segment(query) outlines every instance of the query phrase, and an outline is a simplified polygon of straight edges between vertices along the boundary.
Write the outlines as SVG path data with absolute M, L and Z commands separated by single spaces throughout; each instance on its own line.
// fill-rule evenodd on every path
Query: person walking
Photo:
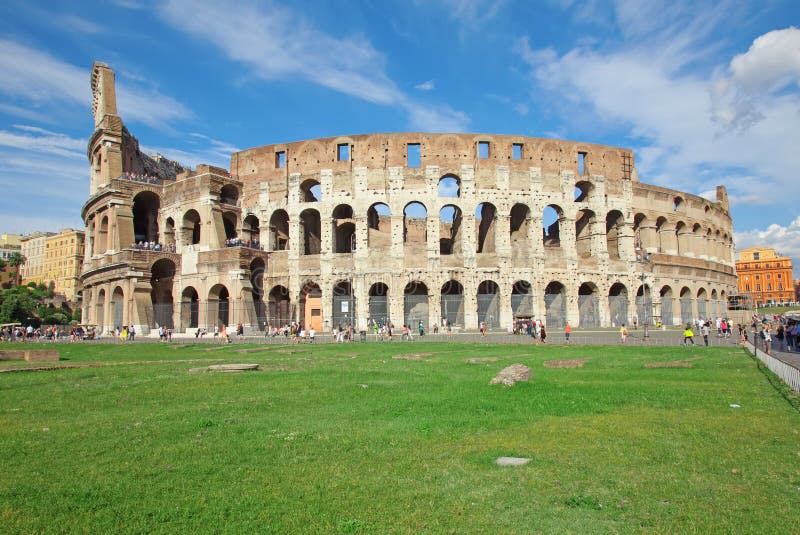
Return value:
M 708 321 L 703 324 L 701 331 L 703 338 L 704 344 L 707 348 L 709 346 L 710 324 Z
M 622 324 L 621 328 L 620 329 L 620 339 L 622 344 L 626 344 L 628 336 L 628 331 L 625 324 Z
M 691 342 L 692 346 L 696 345 L 693 339 L 694 334 L 692 329 L 691 324 L 687 323 L 683 335 L 684 337 L 683 342 L 683 347 L 687 346 Z
M 565 342 L 566 344 L 570 344 L 570 338 L 572 330 L 571 326 L 569 322 L 566 322 L 566 324 L 564 330 Z

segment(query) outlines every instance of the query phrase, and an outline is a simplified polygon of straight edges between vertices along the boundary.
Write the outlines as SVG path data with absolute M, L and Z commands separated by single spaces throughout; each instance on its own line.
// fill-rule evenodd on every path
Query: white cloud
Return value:
M 230 143 L 212 138 L 200 133 L 191 133 L 188 142 L 194 148 L 190 150 L 168 147 L 141 146 L 141 150 L 149 155 L 160 154 L 185 166 L 193 168 L 200 164 L 208 164 L 229 169 L 231 154 L 242 150 Z
M 529 67 L 535 98 L 552 97 L 553 107 L 563 115 L 565 122 L 611 128 L 626 127 L 633 139 L 639 176 L 643 181 L 700 193 L 717 184 L 726 184 L 732 201 L 782 202 L 781 196 L 765 197 L 763 191 L 780 191 L 796 184 L 795 170 L 800 168 L 800 154 L 795 145 L 800 136 L 800 96 L 795 90 L 772 93 L 745 92 L 734 69 L 726 63 L 701 69 L 694 67 L 701 58 L 707 62 L 709 50 L 718 50 L 720 45 L 709 36 L 721 19 L 718 9 L 696 10 L 692 20 L 683 3 L 644 10 L 636 3 L 619 1 L 617 17 L 626 24 L 625 31 L 630 40 L 614 46 L 606 42 L 600 47 L 576 47 L 560 55 L 549 49 L 534 50 L 526 37 L 518 41 L 514 51 Z M 775 69 L 754 67 L 768 62 L 751 60 L 744 71 L 748 77 L 759 71 L 773 86 L 780 77 Z M 782 34 L 781 45 L 753 47 L 786 51 L 786 36 Z M 652 17 L 654 12 L 665 13 L 664 17 Z
M 9 40 L 0 40 L 0 71 L 4 73 L 0 80 L 0 93 L 18 101 L 8 110 L 23 118 L 27 115 L 23 112 L 28 109 L 27 119 L 34 113 L 46 117 L 46 109 L 57 115 L 61 106 L 77 106 L 80 111 L 88 112 L 91 101 L 90 76 L 88 69 L 80 68 L 55 58 L 44 52 Z M 138 85 L 117 82 L 118 112 L 126 122 L 140 122 L 156 128 L 169 127 L 175 122 L 192 118 L 192 113 L 188 108 L 173 98 L 162 94 L 156 90 Z
M 170 0 L 159 5 L 158 11 L 164 20 L 175 28 L 208 41 L 219 48 L 232 60 L 246 65 L 253 76 L 264 80 L 301 79 L 361 100 L 385 106 L 394 106 L 407 110 L 412 125 L 430 125 L 434 128 L 458 126 L 463 127 L 467 121 L 466 115 L 443 106 L 423 105 L 402 92 L 386 73 L 384 55 L 379 52 L 361 35 L 339 39 L 314 28 L 304 19 L 301 13 L 279 5 L 271 5 L 268 9 L 258 4 L 243 4 L 232 10 L 223 4 L 190 0 Z M 186 12 L 191 12 L 193 16 L 186 18 Z
M 800 83 L 800 28 L 790 27 L 785 29 L 772 31 L 757 38 L 747 52 L 736 56 L 731 62 L 730 67 L 734 80 L 740 84 L 747 90 L 752 92 L 775 91 L 781 89 L 787 85 Z
M 425 82 L 418 84 L 414 86 L 416 90 L 417 89 L 423 91 L 429 91 L 434 89 L 435 88 L 435 84 L 433 79 L 432 79 Z
M 445 106 L 435 107 L 427 107 L 424 105 L 411 105 L 407 107 L 410 114 L 410 121 L 412 129 L 424 132 L 449 132 L 456 133 L 465 131 L 469 121 L 467 115 L 461 111 L 457 111 Z
M 505 0 L 439 0 L 439 2 L 447 13 L 449 17 L 460 24 L 465 26 L 467 30 L 475 30 L 483 26 L 493 19 L 497 14 L 501 7 L 505 4 Z
M 735 233 L 735 242 L 738 251 L 749 247 L 762 246 L 774 248 L 780 254 L 791 257 L 793 266 L 796 274 L 800 269 L 800 215 L 795 220 L 791 221 L 786 227 L 778 224 L 772 224 L 763 230 L 753 230 Z

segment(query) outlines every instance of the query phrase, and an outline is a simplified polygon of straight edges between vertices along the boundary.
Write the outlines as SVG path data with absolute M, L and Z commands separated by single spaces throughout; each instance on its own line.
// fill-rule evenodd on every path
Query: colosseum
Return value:
M 459 329 L 502 328 L 521 318 L 541 319 L 549 328 L 617 326 L 632 320 L 669 325 L 724 313 L 726 296 L 736 290 L 731 219 L 725 186 L 716 187 L 716 201 L 639 181 L 632 150 L 586 143 L 508 135 L 399 133 L 345 136 L 255 147 L 231 155 L 230 170 L 200 164 L 192 171 L 164 158 L 145 156 L 117 113 L 113 69 L 95 62 L 91 75 L 95 129 L 88 146 L 91 174 L 90 196 L 81 210 L 86 229 L 82 303 L 84 321 L 106 330 L 130 324 L 145 334 L 161 324 L 182 333 L 241 323 L 249 333 L 297 321 L 323 332 L 348 323 L 361 330 L 375 322 L 431 327 L 448 323 Z

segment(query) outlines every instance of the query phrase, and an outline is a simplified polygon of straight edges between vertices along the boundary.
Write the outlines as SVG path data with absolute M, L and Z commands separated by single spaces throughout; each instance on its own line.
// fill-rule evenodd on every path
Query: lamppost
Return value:
M 649 340 L 649 324 L 651 309 L 647 294 L 647 287 L 645 283 L 646 273 L 643 267 L 651 262 L 651 256 L 649 253 L 645 253 L 640 244 L 637 244 L 636 260 L 642 265 L 641 277 L 642 289 L 642 301 L 644 314 L 643 323 L 643 340 Z

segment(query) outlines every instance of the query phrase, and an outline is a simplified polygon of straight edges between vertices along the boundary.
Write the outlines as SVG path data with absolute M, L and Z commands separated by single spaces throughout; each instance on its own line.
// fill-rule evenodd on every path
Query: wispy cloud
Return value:
M 215 139 L 200 133 L 191 133 L 188 140 L 189 148 L 159 147 L 144 145 L 140 148 L 147 154 L 153 155 L 157 153 L 180 163 L 185 166 L 195 167 L 199 164 L 209 164 L 229 169 L 231 154 L 242 150 L 229 142 Z
M 465 126 L 466 115 L 440 106 L 425 106 L 406 95 L 387 74 L 385 56 L 375 49 L 365 37 L 359 35 L 343 38 L 334 37 L 313 27 L 300 12 L 278 5 L 271 5 L 269 9 L 257 4 L 241 4 L 233 11 L 223 4 L 207 1 L 170 0 L 159 5 L 158 12 L 166 22 L 175 28 L 210 42 L 224 52 L 227 57 L 246 66 L 253 76 L 265 80 L 300 79 L 358 99 L 385 106 L 394 106 L 407 110 L 412 124 L 426 124 L 439 131 L 440 127 Z M 191 11 L 192 17 L 185 17 L 186 11 Z
M 456 21 L 468 30 L 474 30 L 479 28 L 491 21 L 506 2 L 503 0 L 437 0 L 451 19 Z
M 24 118 L 36 113 L 47 117 L 43 110 L 58 112 L 60 106 L 72 106 L 83 112 L 89 109 L 91 98 L 88 70 L 62 61 L 44 52 L 10 40 L 0 40 L 0 69 L 4 74 L 0 79 L 0 92 L 16 102 L 5 110 L 11 112 L 17 111 L 16 115 Z M 169 127 L 175 123 L 193 117 L 192 112 L 180 102 L 153 89 L 138 84 L 117 83 L 118 110 L 127 122 L 140 122 L 156 128 Z
M 432 79 L 425 82 L 415 85 L 414 88 L 423 91 L 430 91 L 434 89 L 435 88 L 435 84 L 433 79 Z
M 638 1 L 618 0 L 615 13 L 623 36 L 622 42 L 590 46 L 577 46 L 560 55 L 550 48 L 535 49 L 526 36 L 517 41 L 515 52 L 529 66 L 534 98 L 551 101 L 569 123 L 578 119 L 597 128 L 628 128 L 634 141 L 640 178 L 645 181 L 693 191 L 707 190 L 710 182 L 727 184 L 733 202 L 758 198 L 770 202 L 783 201 L 779 195 L 766 200 L 763 191 L 779 191 L 796 185 L 795 169 L 800 168 L 800 153 L 794 145 L 800 134 L 800 96 L 796 83 L 800 56 L 795 27 L 761 36 L 746 53 L 715 64 L 708 51 L 720 50 L 720 43 L 709 36 L 725 19 L 725 10 L 715 6 L 653 1 L 644 10 Z M 663 17 L 651 16 L 663 12 Z

